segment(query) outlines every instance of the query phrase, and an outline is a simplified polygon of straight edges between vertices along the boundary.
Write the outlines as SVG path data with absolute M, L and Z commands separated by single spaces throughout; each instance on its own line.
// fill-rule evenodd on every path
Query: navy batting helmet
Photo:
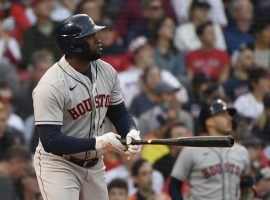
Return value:
M 231 116 L 234 116 L 236 112 L 236 109 L 232 108 L 228 108 L 226 103 L 222 100 L 221 99 L 217 99 L 210 104 L 203 107 L 200 112 L 199 116 L 199 120 L 204 131 L 206 131 L 205 123 L 207 119 L 220 113 L 226 111 L 228 111 Z
M 85 42 L 83 38 L 99 31 L 104 28 L 106 27 L 104 26 L 100 26 L 96 25 L 94 21 L 88 15 L 84 14 L 78 14 L 72 16 L 65 19 L 61 22 L 59 24 L 56 28 L 55 31 L 55 35 L 56 41 L 59 47 L 63 53 L 67 56 L 84 56 L 84 54 L 88 52 L 89 47 L 87 43 Z

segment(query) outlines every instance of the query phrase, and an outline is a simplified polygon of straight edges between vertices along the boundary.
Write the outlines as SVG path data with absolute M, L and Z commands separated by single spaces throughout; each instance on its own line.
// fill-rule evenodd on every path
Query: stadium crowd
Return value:
M 237 143 L 242 144 L 249 151 L 250 173 L 253 180 L 252 188 L 257 199 L 270 199 L 270 14 L 270 0 L 64 0 L 0 0 L 0 200 L 35 200 L 42 199 L 31 161 L 38 139 L 34 123 L 32 91 L 44 73 L 62 56 L 55 42 L 53 32 L 58 22 L 75 13 L 86 13 L 99 25 L 108 27 L 97 33 L 103 45 L 103 60 L 109 63 L 117 70 L 126 105 L 136 121 L 142 138 L 152 139 L 157 138 L 173 138 L 187 136 L 206 135 L 200 125 L 199 114 L 202 107 L 220 97 L 238 111 L 234 119 L 234 129 L 232 133 Z M 110 200 L 166 200 L 173 199 L 168 188 L 170 183 L 172 169 L 177 158 L 183 148 L 172 146 L 143 146 L 141 154 L 128 160 L 110 151 L 104 155 Z M 182 194 L 185 199 L 189 194 L 189 186 L 187 181 L 182 188 Z

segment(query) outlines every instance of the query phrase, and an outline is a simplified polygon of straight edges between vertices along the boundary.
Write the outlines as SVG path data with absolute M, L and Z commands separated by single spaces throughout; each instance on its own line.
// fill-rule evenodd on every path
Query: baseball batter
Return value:
M 58 45 L 64 54 L 60 61 L 54 64 L 43 76 L 33 92 L 35 122 L 39 135 L 40 141 L 35 154 L 34 163 L 40 189 L 44 200 L 108 200 L 108 196 L 107 187 L 105 181 L 105 168 L 103 163 L 102 152 L 108 149 L 119 152 L 127 156 L 131 156 L 140 151 L 140 146 L 136 145 L 130 145 L 132 139 L 140 139 L 139 133 L 136 129 L 134 121 L 124 105 L 117 75 L 115 70 L 107 63 L 99 59 L 102 54 L 102 46 L 95 33 L 106 27 L 101 26 L 97 26 L 91 18 L 83 14 L 78 14 L 70 17 L 62 21 L 55 30 L 55 37 Z M 109 118 L 116 128 L 117 134 L 112 132 L 104 133 L 103 129 L 104 117 Z M 119 138 L 127 138 L 127 148 L 120 143 Z
M 171 173 L 170 193 L 171 193 L 174 200 L 181 200 L 182 198 L 179 189 L 182 185 L 183 181 L 188 180 L 190 187 L 190 195 L 187 199 L 194 200 L 238 200 L 241 196 L 240 183 L 242 178 L 248 175 L 249 171 L 249 156 L 247 151 L 243 146 L 236 144 L 231 148 L 201 148 L 187 147 L 182 150 L 178 157 Z M 225 102 L 220 99 L 218 99 L 201 110 L 200 117 L 200 121 L 205 129 L 209 134 L 214 136 L 227 135 L 232 132 L 232 117 L 236 111 L 232 108 L 228 108 Z

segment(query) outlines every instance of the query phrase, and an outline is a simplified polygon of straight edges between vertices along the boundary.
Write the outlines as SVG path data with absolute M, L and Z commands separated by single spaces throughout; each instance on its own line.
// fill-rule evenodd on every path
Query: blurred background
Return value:
M 15 176 L 5 177 L 2 169 L 6 167 L 5 152 L 13 145 L 23 146 L 33 155 L 38 139 L 34 124 L 32 97 L 32 91 L 44 73 L 62 56 L 54 40 L 53 31 L 58 22 L 75 13 L 84 13 L 89 15 L 97 24 L 107 26 L 97 34 L 103 45 L 104 54 L 102 59 L 109 63 L 117 70 L 126 105 L 136 121 L 142 138 L 164 138 L 205 135 L 199 125 L 198 117 L 201 107 L 215 99 L 222 98 L 231 106 L 236 108 L 238 113 L 234 121 L 235 128 L 232 134 L 238 142 L 248 148 L 258 199 L 270 199 L 270 70 L 270 0 L 0 0 L 0 200 L 7 200 L 5 193 L 13 191 L 13 199 L 24 200 L 37 200 L 41 198 L 35 174 L 32 168 L 14 164 L 8 167 L 19 174 Z M 140 155 L 127 161 L 111 151 L 106 154 L 105 159 L 110 200 L 134 199 L 134 194 L 139 190 L 149 190 L 154 191 L 150 199 L 161 200 L 170 199 L 167 188 L 172 168 L 182 148 L 170 146 L 144 146 Z M 15 186 L 9 191 L 1 191 L 1 185 L 9 181 Z M 188 195 L 188 184 L 183 192 L 184 196 Z M 145 159 L 149 165 L 142 164 Z

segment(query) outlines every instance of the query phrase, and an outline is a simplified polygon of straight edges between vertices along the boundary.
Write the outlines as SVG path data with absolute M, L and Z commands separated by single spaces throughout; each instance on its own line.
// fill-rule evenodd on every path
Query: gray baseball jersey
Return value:
M 123 100 L 116 71 L 107 63 L 101 60 L 91 62 L 92 81 L 86 76 L 80 73 L 70 66 L 63 56 L 60 61 L 54 64 L 43 76 L 36 87 L 33 92 L 33 96 L 35 120 L 36 125 L 48 124 L 61 125 L 61 132 L 66 135 L 78 137 L 78 138 L 93 137 L 103 134 L 102 125 L 109 105 L 115 105 L 121 103 Z M 95 157 L 97 151 L 88 151 L 88 158 Z M 80 158 L 85 158 L 86 153 L 76 154 L 76 157 Z
M 189 200 L 215 200 L 219 199 L 226 200 L 238 200 L 240 197 L 240 181 L 241 177 L 248 174 L 249 170 L 249 155 L 246 148 L 236 143 L 232 148 L 207 148 L 187 147 L 182 150 L 177 159 L 172 171 L 171 176 L 181 181 L 188 180 L 190 185 L 190 193 Z

